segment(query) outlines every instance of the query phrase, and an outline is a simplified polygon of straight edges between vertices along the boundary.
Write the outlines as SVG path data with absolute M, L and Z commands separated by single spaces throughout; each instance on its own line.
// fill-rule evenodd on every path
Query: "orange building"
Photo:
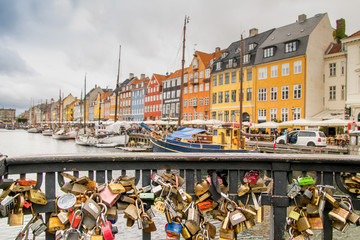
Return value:
M 195 52 L 192 62 L 188 69 L 184 79 L 183 100 L 183 116 L 185 121 L 189 121 L 197 119 L 204 120 L 209 120 L 210 100 L 210 78 L 211 70 L 214 60 L 218 58 L 223 50 L 221 52 L 220 48 L 216 48 L 215 52 L 210 54 L 198 51 Z

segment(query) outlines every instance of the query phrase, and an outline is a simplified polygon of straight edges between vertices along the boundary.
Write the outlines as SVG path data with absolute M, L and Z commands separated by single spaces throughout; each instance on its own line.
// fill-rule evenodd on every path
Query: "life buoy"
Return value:
M 234 137 L 232 140 L 232 141 L 234 145 L 238 145 L 239 139 L 238 141 L 238 137 Z

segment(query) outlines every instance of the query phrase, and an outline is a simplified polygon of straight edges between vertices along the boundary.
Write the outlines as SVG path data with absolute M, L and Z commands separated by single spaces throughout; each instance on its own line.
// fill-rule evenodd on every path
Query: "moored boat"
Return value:
M 41 130 L 39 128 L 33 127 L 34 128 L 30 128 L 26 131 L 29 133 L 41 133 Z

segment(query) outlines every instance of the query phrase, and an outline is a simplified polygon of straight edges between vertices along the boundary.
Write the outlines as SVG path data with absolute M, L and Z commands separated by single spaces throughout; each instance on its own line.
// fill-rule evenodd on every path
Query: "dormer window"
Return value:
M 220 70 L 221 68 L 221 62 L 217 62 L 216 65 L 216 70 Z
M 295 52 L 297 49 L 297 41 L 292 41 L 294 42 L 289 42 L 285 44 L 285 53 Z
M 229 59 L 229 65 L 228 63 L 229 67 L 230 69 L 233 65 L 233 59 Z
M 274 47 L 271 47 L 264 49 L 264 58 L 270 57 L 274 56 Z
M 221 57 L 224 58 L 228 55 L 227 54 L 225 51 L 224 53 L 222 53 Z
M 243 63 L 246 64 L 250 62 L 250 54 L 247 54 L 243 56 Z
M 198 59 L 194 59 L 193 64 L 192 65 L 193 69 L 198 69 Z
M 235 53 L 239 53 L 240 51 L 240 47 L 238 47 L 237 49 L 236 47 Z
M 253 50 L 256 46 L 256 44 L 255 43 L 251 43 L 250 45 L 249 43 L 248 49 L 249 51 Z

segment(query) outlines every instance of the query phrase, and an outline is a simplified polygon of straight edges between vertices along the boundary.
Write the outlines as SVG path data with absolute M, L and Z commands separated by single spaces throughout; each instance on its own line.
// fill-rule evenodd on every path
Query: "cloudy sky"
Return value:
M 17 115 L 33 105 L 52 99 L 58 100 L 60 88 L 65 97 L 69 94 L 79 98 L 84 85 L 84 77 L 87 73 L 87 90 L 91 89 L 96 84 L 104 88 L 114 88 L 116 82 L 119 47 L 121 45 L 120 83 L 133 73 L 137 76 L 144 72 L 149 77 L 154 73 L 164 74 L 181 68 L 181 50 L 183 25 L 185 14 L 191 17 L 187 26 L 186 41 L 186 65 L 189 64 L 194 49 L 210 53 L 217 47 L 225 48 L 239 39 L 241 34 L 248 36 L 249 29 L 256 27 L 261 32 L 295 22 L 299 14 L 306 14 L 309 18 L 318 13 L 328 13 L 332 26 L 336 27 L 336 19 L 342 18 L 346 19 L 346 31 L 348 35 L 360 30 L 358 11 L 360 7 L 360 0 L 347 0 L 345 5 L 335 0 L 303 0 L 299 1 L 289 0 L 257 0 L 251 1 L 231 0 L 117 0 L 0 0 L 0 108 L 17 108 Z

